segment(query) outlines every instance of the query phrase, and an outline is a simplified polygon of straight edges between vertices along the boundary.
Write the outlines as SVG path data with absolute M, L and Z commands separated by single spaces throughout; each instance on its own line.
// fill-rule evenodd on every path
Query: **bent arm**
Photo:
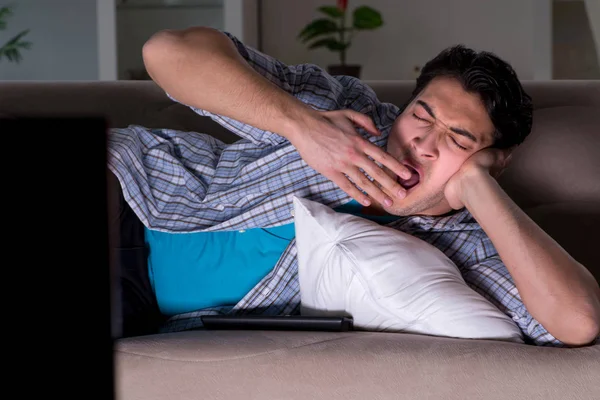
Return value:
M 600 328 L 600 289 L 595 279 L 589 271 L 572 257 L 514 203 L 489 174 L 479 172 L 469 177 L 463 184 L 465 188 L 463 195 L 464 204 L 489 237 L 513 279 L 524 304 L 533 317 L 543 325 L 554 337 L 567 344 L 574 345 L 584 345 L 594 341 L 598 336 Z
M 227 35 L 215 29 L 203 27 L 194 27 L 182 30 L 165 30 L 153 35 L 143 46 L 143 57 L 148 73 L 154 81 L 174 99 L 191 107 L 227 117 L 262 130 L 273 132 L 291 140 L 299 123 L 315 117 L 315 111 L 290 93 L 298 72 L 273 59 L 265 57 L 266 64 L 251 66 L 242 53 L 246 50 L 242 44 L 238 45 Z M 256 71 L 263 67 L 261 73 Z

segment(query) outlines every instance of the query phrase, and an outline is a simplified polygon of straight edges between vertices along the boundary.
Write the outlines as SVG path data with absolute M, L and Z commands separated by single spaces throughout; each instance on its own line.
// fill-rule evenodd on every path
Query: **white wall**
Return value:
M 585 0 L 585 4 L 590 25 L 593 35 L 598 61 L 600 64 L 600 0 Z
M 224 0 L 223 5 L 223 28 L 233 35 L 237 37 L 248 45 L 256 48 L 258 45 L 257 11 L 258 7 L 257 0 Z
M 26 39 L 32 42 L 32 49 L 23 51 L 23 59 L 20 64 L 10 63 L 3 59 L 0 63 L 0 80 L 85 80 L 98 78 L 97 31 L 96 12 L 96 0 L 15 0 L 3 1 L 2 4 L 15 4 L 14 14 L 8 21 L 7 30 L 0 32 L 0 41 L 4 42 L 24 29 L 32 29 Z
M 552 10 L 552 0 L 533 0 L 532 4 L 533 10 L 532 38 L 533 40 L 531 44 L 533 47 L 532 53 L 533 57 L 532 62 L 533 75 L 532 79 L 537 80 L 548 80 L 552 79 L 553 71 L 553 53 L 552 55 L 553 43 L 552 34 L 553 30 L 552 23 L 553 19 Z
M 99 80 L 107 81 L 117 80 L 117 61 L 116 18 L 116 0 L 97 0 L 97 35 L 98 57 L 98 75 Z
M 362 79 L 411 79 L 415 77 L 414 66 L 421 66 L 445 47 L 461 43 L 479 50 L 490 50 L 511 63 L 521 79 L 542 79 L 550 77 L 551 59 L 550 48 L 550 0 L 375 0 L 363 1 L 349 0 L 350 8 L 365 4 L 380 10 L 384 19 L 384 26 L 375 32 L 364 31 L 358 33 L 348 54 L 348 63 L 359 63 L 363 65 Z M 263 51 L 291 64 L 296 63 L 310 62 L 325 66 L 338 61 L 337 55 L 324 49 L 310 51 L 295 38 L 305 24 L 321 14 L 315 10 L 325 3 L 321 0 L 263 0 Z
M 207 2 L 208 6 L 198 7 L 148 8 L 119 9 L 116 14 L 117 28 L 118 58 L 118 73 L 119 79 L 126 79 L 128 69 L 135 68 L 143 68 L 142 49 L 144 43 L 155 33 L 164 29 L 181 29 L 192 26 L 208 26 L 222 30 L 224 26 L 223 17 L 223 7 L 219 5 L 213 6 L 209 4 L 216 2 Z

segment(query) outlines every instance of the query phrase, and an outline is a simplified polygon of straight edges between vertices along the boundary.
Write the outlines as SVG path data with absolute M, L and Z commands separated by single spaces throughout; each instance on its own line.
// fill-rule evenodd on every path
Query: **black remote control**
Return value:
M 238 315 L 233 316 L 217 315 L 209 315 L 201 317 L 205 328 L 211 330 L 230 330 L 234 329 L 245 330 L 281 330 L 304 331 L 322 331 L 341 332 L 353 330 L 353 319 L 349 317 L 332 317 L 300 316 L 295 315 L 289 316 L 260 316 Z

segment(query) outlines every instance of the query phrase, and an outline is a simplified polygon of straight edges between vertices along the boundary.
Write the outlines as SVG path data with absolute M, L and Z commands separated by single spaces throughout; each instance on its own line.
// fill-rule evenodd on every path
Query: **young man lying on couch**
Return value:
M 511 151 L 531 133 L 532 105 L 511 66 L 493 55 L 457 46 L 443 51 L 423 68 L 410 101 L 402 108 L 378 101 L 374 91 L 357 79 L 344 76 L 332 77 L 313 64 L 290 66 L 246 46 L 230 34 L 204 27 L 156 33 L 145 45 L 142 53 L 150 76 L 174 100 L 188 106 L 201 115 L 211 117 L 243 139 L 229 145 L 203 134 L 135 126 L 111 131 L 109 167 L 123 190 L 121 224 L 123 243 L 121 247 L 124 336 L 185 329 L 196 325 L 200 315 L 226 313 L 298 314 L 299 308 L 296 249 L 293 234 L 292 195 L 306 197 L 335 209 L 350 207 L 362 217 L 386 216 L 389 226 L 409 232 L 441 249 L 457 266 L 468 285 L 513 319 L 529 343 L 540 345 L 587 345 L 597 338 L 600 327 L 600 290 L 593 276 L 520 210 L 494 179 L 506 167 Z

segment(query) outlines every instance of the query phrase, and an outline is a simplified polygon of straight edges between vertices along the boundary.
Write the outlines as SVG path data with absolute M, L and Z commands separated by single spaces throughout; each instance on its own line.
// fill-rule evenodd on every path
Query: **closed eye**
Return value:
M 450 135 L 450 137 L 455 146 L 459 148 L 459 149 L 463 151 L 467 151 L 469 149 L 461 145 Z M 416 119 L 423 122 L 430 124 L 432 123 L 426 119 L 420 117 L 414 113 L 411 115 Z
M 466 147 L 462 146 L 451 136 L 451 139 L 454 144 L 460 149 L 464 151 L 469 150 Z
M 429 121 L 423 118 L 421 118 L 414 113 L 411 115 L 416 119 L 420 121 L 429 123 Z

